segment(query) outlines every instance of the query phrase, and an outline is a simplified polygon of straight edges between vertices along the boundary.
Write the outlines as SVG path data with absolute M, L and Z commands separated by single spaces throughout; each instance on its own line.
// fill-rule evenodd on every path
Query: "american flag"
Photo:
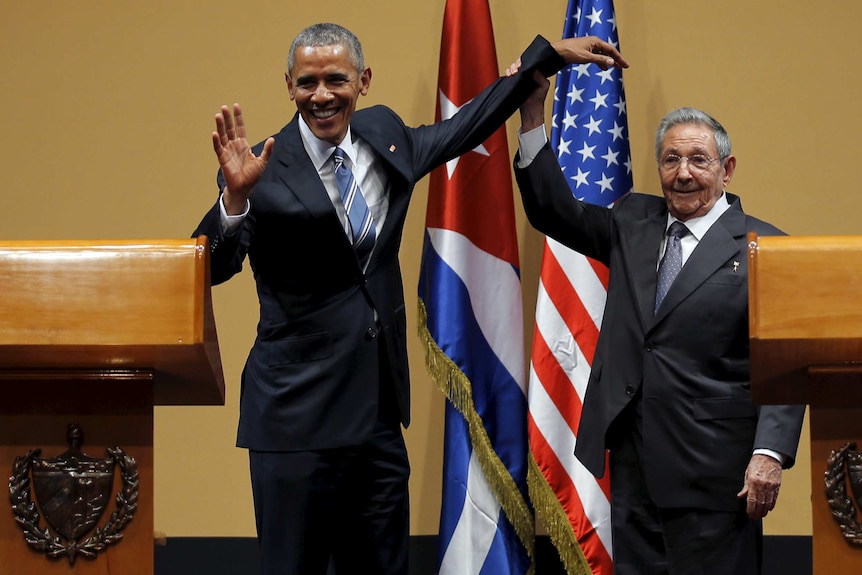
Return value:
M 549 239 L 545 241 L 536 312 L 528 396 L 529 413 L 528 428 L 531 455 L 530 476 L 530 496 L 538 516 L 547 529 L 568 573 L 612 574 L 609 474 L 597 481 L 573 456 L 583 399 L 601 323 L 607 291 L 608 271 L 604 266 Z M 573 65 L 558 73 L 554 97 L 551 143 L 574 196 L 587 202 L 609 206 L 633 187 L 625 100 L 621 70 L 614 68 L 604 71 L 594 65 Z M 612 0 L 569 0 L 563 38 L 595 35 L 619 48 L 617 27 Z
M 510 161 L 505 128 L 501 128 L 480 146 L 431 173 L 419 286 L 420 336 L 425 348 L 427 368 L 447 397 L 444 436 L 443 489 L 440 525 L 439 575 L 523 575 L 531 571 L 535 524 L 527 498 L 526 372 L 523 348 L 523 314 Z M 437 120 L 447 119 L 499 76 L 488 0 L 447 0 L 441 42 Z

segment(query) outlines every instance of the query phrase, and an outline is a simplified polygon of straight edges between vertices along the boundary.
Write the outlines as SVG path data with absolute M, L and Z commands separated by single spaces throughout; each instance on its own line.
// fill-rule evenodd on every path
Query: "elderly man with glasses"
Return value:
M 674 110 L 661 121 L 654 144 L 663 197 L 630 192 L 608 209 L 575 199 L 544 134 L 544 103 L 548 82 L 544 82 L 521 109 L 521 146 L 514 165 L 527 216 L 535 228 L 565 245 L 610 267 L 606 309 L 582 409 L 575 455 L 594 476 L 603 477 L 609 452 L 614 567 L 616 574 L 755 574 L 761 571 L 762 519 L 775 507 L 783 469 L 793 465 L 804 413 L 802 406 L 754 406 L 750 392 L 747 271 L 747 233 L 753 231 L 761 235 L 782 234 L 776 227 L 743 213 L 739 197 L 725 191 L 737 166 L 728 135 L 720 123 L 704 112 L 690 107 Z

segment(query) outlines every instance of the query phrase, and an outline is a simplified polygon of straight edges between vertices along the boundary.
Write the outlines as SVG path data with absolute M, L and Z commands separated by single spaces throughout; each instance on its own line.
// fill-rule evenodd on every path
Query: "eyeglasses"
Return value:
M 669 172 L 676 172 L 685 160 L 689 168 L 701 171 L 709 168 L 714 163 L 720 161 L 720 159 L 710 157 L 705 155 L 699 154 L 688 156 L 682 156 L 675 154 L 668 154 L 659 160 L 659 166 L 662 171 Z

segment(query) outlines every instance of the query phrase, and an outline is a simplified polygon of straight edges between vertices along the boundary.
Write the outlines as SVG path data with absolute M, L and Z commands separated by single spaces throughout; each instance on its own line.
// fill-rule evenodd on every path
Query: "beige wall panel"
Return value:
M 310 3 L 251 0 L 244 2 L 84 1 L 34 0 L 5 5 L 0 23 L 0 90 L 5 135 L 0 141 L 0 170 L 5 210 L 0 211 L 1 239 L 150 238 L 187 236 L 215 198 L 215 160 L 210 141 L 214 115 L 221 103 L 242 102 L 253 141 L 277 131 L 295 112 L 282 81 L 288 43 L 303 26 L 326 19 L 348 26 L 362 39 L 374 81 L 361 106 L 386 102 L 412 124 L 433 122 L 443 1 L 427 2 L 334 0 Z M 617 0 L 616 6 L 622 49 L 633 66 L 625 74 L 636 189 L 659 194 L 653 156 L 653 132 L 659 119 L 674 106 L 693 105 L 713 113 L 729 130 L 739 162 L 730 190 L 742 196 L 746 210 L 794 234 L 858 234 L 862 200 L 855 177 L 860 158 L 858 105 L 862 80 L 855 58 L 862 4 L 848 1 L 818 4 L 773 0 L 743 2 Z M 227 387 L 225 407 L 160 407 L 155 412 L 155 527 L 169 536 L 253 536 L 254 528 L 246 452 L 234 447 L 240 370 L 253 338 L 257 309 L 249 271 L 213 291 Z M 426 373 L 417 337 L 409 340 L 414 390 L 414 423 L 406 434 L 413 465 L 411 529 L 414 534 L 436 533 L 439 514 L 443 402 Z M 536 0 L 530 3 L 491 0 L 500 68 L 511 62 L 538 32 L 553 40 L 561 36 L 566 0 Z M 811 534 L 808 436 L 805 430 L 797 468 L 786 473 L 778 509 L 766 521 L 768 534 Z M 416 287 L 428 185 L 420 183 L 407 221 L 402 253 L 410 331 L 416 332 Z M 519 211 L 527 338 L 530 333 L 543 238 L 530 229 Z M 509 147 L 514 149 L 517 120 L 509 123 Z

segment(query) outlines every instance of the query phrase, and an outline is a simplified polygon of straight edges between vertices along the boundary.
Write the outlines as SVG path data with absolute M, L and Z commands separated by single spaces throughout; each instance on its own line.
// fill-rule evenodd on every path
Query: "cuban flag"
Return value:
M 419 332 L 425 348 L 427 368 L 446 397 L 442 506 L 441 510 L 439 570 L 440 575 L 522 575 L 531 571 L 535 526 L 526 488 L 527 459 L 525 367 L 521 289 L 510 161 L 505 128 L 501 128 L 480 146 L 432 172 L 426 216 L 426 227 L 419 284 Z M 447 119 L 499 76 L 488 0 L 448 0 L 445 9 L 440 57 L 437 120 Z

